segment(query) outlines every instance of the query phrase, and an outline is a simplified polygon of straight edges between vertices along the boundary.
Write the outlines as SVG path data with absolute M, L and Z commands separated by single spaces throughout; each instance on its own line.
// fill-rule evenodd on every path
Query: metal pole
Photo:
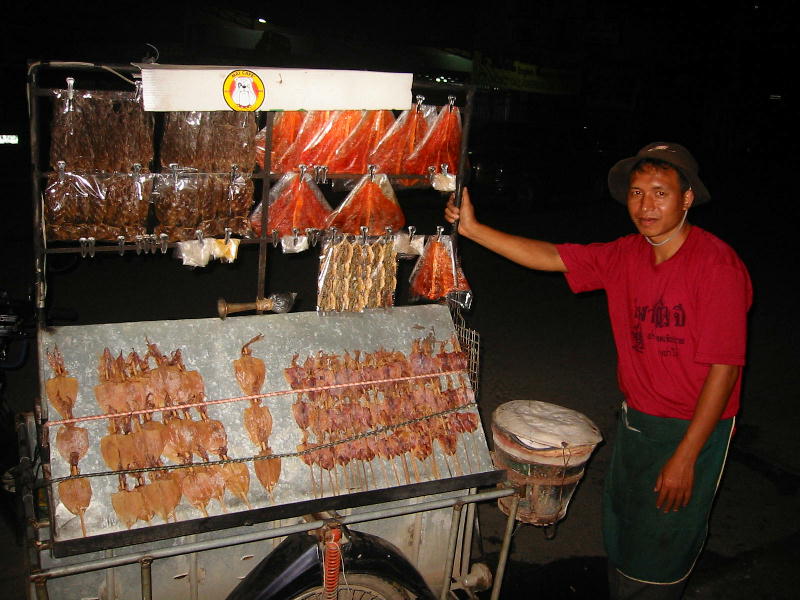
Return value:
M 148 556 L 140 560 L 141 580 L 141 590 L 142 600 L 152 600 L 152 577 L 151 568 L 153 559 Z
M 267 230 L 268 222 L 268 204 L 271 181 L 270 177 L 271 167 L 271 157 L 272 133 L 275 111 L 268 111 L 265 126 L 265 144 L 264 167 L 261 198 L 261 233 L 259 241 L 258 279 L 256 299 L 265 297 L 267 259 L 267 246 L 268 234 Z M 259 315 L 264 311 L 257 311 Z
M 440 600 L 446 600 L 449 594 L 456 548 L 460 526 L 461 512 L 464 504 L 458 503 L 453 506 L 453 512 L 451 520 L 451 526 L 450 530 L 444 575 L 444 579 L 442 583 L 442 588 L 439 596 Z
M 490 600 L 498 600 L 501 589 L 513 531 L 516 520 L 516 516 L 520 497 L 515 494 L 512 498 L 504 537 Z

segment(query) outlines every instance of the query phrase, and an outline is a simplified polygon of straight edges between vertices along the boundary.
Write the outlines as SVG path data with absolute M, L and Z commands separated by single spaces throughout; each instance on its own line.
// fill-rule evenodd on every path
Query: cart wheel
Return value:
M 350 574 L 341 576 L 336 600 L 408 600 L 413 597 L 406 589 L 376 576 L 367 574 Z M 326 597 L 322 586 L 316 586 L 291 597 L 291 600 L 322 600 Z

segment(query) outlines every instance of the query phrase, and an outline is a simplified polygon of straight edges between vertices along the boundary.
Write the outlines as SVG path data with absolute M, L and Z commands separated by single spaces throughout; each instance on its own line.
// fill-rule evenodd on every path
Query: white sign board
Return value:
M 383 109 L 406 110 L 412 107 L 412 74 L 406 73 L 278 68 L 163 65 L 153 64 L 136 64 L 141 69 L 144 106 L 146 111 L 207 111 L 304 110 Z

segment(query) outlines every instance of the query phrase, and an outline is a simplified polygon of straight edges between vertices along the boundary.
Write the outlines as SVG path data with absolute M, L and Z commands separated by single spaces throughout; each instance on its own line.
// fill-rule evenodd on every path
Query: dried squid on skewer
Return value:
M 52 352 L 47 351 L 47 359 L 53 371 L 54 376 L 45 382 L 45 390 L 49 401 L 63 419 L 73 419 L 72 411 L 78 392 L 78 380 L 70 376 L 65 366 L 63 356 L 56 345 Z
M 263 339 L 263 334 L 258 334 L 243 345 L 240 352 L 240 358 L 233 361 L 234 372 L 237 382 L 245 395 L 251 396 L 258 395 L 260 392 L 266 377 L 266 367 L 264 361 L 258 358 L 252 356 L 251 345 Z
M 75 475 L 79 473 L 78 464 L 81 459 L 88 453 L 89 445 L 88 430 L 71 424 L 67 424 L 59 428 L 56 437 L 55 445 L 59 453 L 62 457 L 70 466 L 70 474 Z
M 256 458 L 254 461 L 254 469 L 258 480 L 274 501 L 273 490 L 280 477 L 281 471 L 281 458 Z M 268 456 L 272 454 L 272 450 L 267 446 L 259 456 Z
M 77 478 L 63 481 L 58 484 L 58 491 L 60 499 L 69 512 L 79 517 L 82 534 L 85 538 L 87 534 L 84 518 L 84 515 L 91 502 L 92 496 L 92 489 L 89 480 L 85 478 Z
M 116 513 L 125 526 L 130 529 L 138 519 L 149 523 L 155 513 L 152 508 L 148 506 L 145 495 L 142 491 L 143 487 L 137 487 L 132 490 L 121 490 L 111 495 L 112 505 Z

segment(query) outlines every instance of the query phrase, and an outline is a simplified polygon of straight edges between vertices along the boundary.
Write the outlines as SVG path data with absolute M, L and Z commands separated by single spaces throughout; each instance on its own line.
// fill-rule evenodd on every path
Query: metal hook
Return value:
M 230 173 L 231 180 L 231 184 L 233 184 L 238 177 L 239 173 L 239 166 L 236 164 L 232 164 L 231 167 L 231 175 Z
M 408 226 L 409 243 L 413 242 L 414 234 L 415 236 L 416 227 L 412 225 Z
M 80 245 L 81 257 L 84 258 L 86 257 L 88 249 L 88 241 L 86 237 L 80 237 L 78 241 Z
M 436 235 L 437 235 L 436 241 L 441 243 L 441 238 L 444 231 L 444 227 L 442 226 L 437 226 L 436 231 L 437 231 Z
M 140 81 L 136 81 L 134 85 L 135 85 L 135 95 L 134 97 L 135 101 L 140 102 L 142 98 L 142 82 Z
M 73 109 L 74 89 L 75 79 L 71 77 L 66 77 L 67 91 L 67 100 L 66 111 L 70 113 Z
M 453 111 L 456 99 L 456 97 L 451 95 L 452 96 L 448 96 L 449 109 L 451 113 Z
M 95 238 L 91 236 L 87 238 L 88 244 L 88 248 L 89 256 L 90 258 L 94 258 L 95 254 Z
M 374 181 L 375 173 L 377 169 L 377 165 L 373 164 L 369 164 L 371 165 L 368 165 L 368 172 L 370 177 L 370 181 Z
M 169 165 L 169 169 L 171 170 L 175 187 L 177 188 L 178 180 L 178 171 L 179 167 L 178 163 L 170 163 Z
M 301 180 L 302 180 L 306 173 L 308 169 L 307 165 L 301 163 L 298 167 L 299 172 Z
M 306 228 L 305 231 L 311 246 L 315 246 L 318 240 L 319 229 L 314 228 Z
M 314 165 L 314 177 L 315 183 L 320 184 L 327 183 L 327 177 L 328 167 L 324 165 Z
M 162 254 L 166 254 L 168 246 L 168 236 L 166 233 L 162 233 L 159 235 L 160 245 L 160 249 Z
M 60 160 L 62 161 L 57 161 L 57 165 L 56 163 L 58 174 L 58 179 L 59 183 L 63 183 L 65 175 L 66 165 L 66 161 Z
M 432 185 L 434 177 L 435 177 L 436 173 L 436 167 L 432 165 L 428 166 L 428 174 L 431 184 Z
M 298 238 L 300 230 L 296 227 L 292 227 L 293 237 L 293 244 L 296 246 L 298 243 Z
M 417 95 L 415 96 L 416 102 L 416 110 L 417 112 L 421 111 L 421 107 L 425 97 L 421 95 Z
M 119 235 L 118 237 L 117 235 L 118 248 L 118 252 L 120 256 L 124 255 L 125 249 L 125 236 L 121 235 Z
M 368 231 L 368 227 L 366 226 L 361 226 L 360 228 L 362 240 L 362 244 L 366 245 L 367 243 Z
M 136 254 L 139 255 L 141 254 L 144 248 L 144 239 L 142 235 L 136 235 L 135 238 L 135 244 Z
M 446 176 L 448 175 L 448 165 L 447 163 L 443 163 L 440 165 L 442 174 Z
M 203 242 L 204 237 L 203 232 L 201 229 L 196 229 L 195 232 L 195 237 L 198 242 L 202 244 Z
M 278 230 L 274 229 L 273 229 L 271 233 L 271 242 L 273 246 L 273 247 L 277 247 L 279 239 L 279 234 Z
M 226 246 L 230 244 L 231 235 L 232 233 L 232 229 L 228 227 L 227 226 L 224 230 L 225 235 L 224 240 L 224 242 Z

